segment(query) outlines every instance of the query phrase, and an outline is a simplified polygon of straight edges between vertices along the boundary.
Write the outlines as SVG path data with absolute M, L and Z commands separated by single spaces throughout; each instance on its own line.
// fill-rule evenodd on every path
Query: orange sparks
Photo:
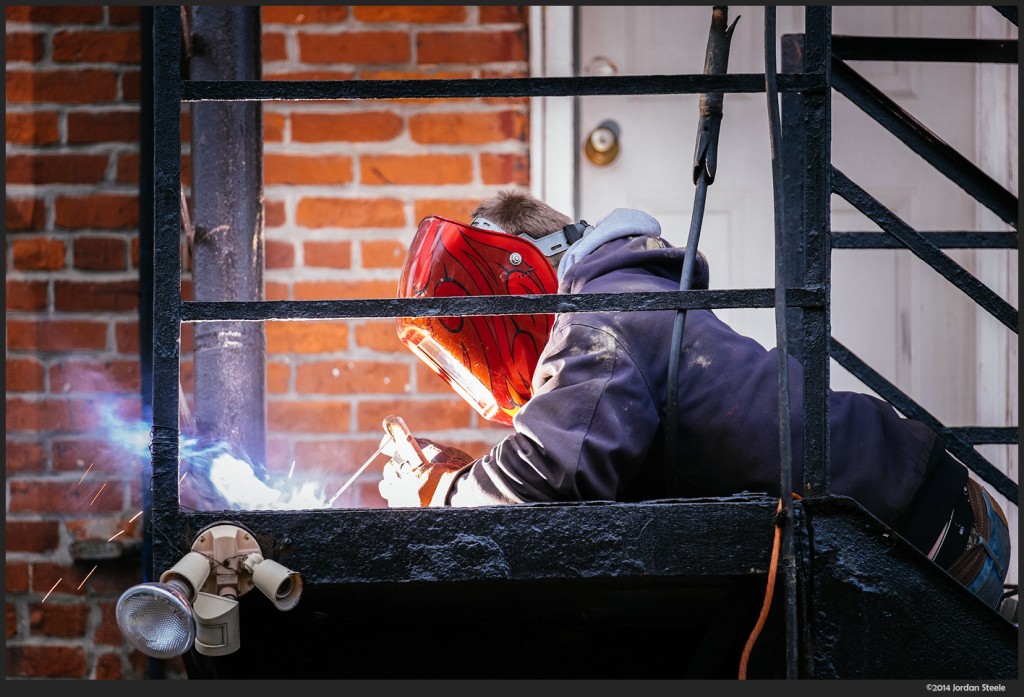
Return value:
M 128 521 L 130 523 L 135 521 L 139 516 L 143 514 L 143 510 L 142 512 L 141 510 L 136 514 Z
M 188 471 L 184 472 L 186 473 L 183 473 L 179 480 L 178 484 L 180 486 L 182 482 L 188 474 Z
M 62 579 L 63 578 L 59 578 L 58 580 L 48 592 L 44 597 L 41 602 L 44 603 L 49 596 L 61 581 Z
M 85 583 L 92 574 L 98 568 L 98 564 L 97 566 L 94 566 L 92 570 L 86 576 L 81 583 L 76 589 L 76 590 L 80 590 Z
M 112 537 L 107 540 L 109 542 L 113 541 L 115 538 L 124 533 L 124 530 L 120 530 L 119 532 L 115 533 Z
M 90 463 L 90 464 L 80 480 L 78 484 L 81 484 L 92 468 L 94 463 Z
M 89 505 L 93 505 L 93 504 L 100 494 L 105 487 L 107 483 L 104 483 L 97 492 L 93 499 L 92 500 Z

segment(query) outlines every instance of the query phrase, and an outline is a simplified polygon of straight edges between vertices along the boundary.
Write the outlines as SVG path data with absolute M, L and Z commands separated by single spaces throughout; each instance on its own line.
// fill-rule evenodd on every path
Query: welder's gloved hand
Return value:
M 420 458 L 414 458 L 409 454 L 403 455 L 400 449 L 396 449 L 390 436 L 386 435 L 381 444 L 384 453 L 392 457 L 384 466 L 382 480 L 377 487 L 390 508 L 410 507 L 445 506 L 444 499 L 453 478 L 465 467 L 473 461 L 472 457 L 457 448 L 439 445 L 427 439 L 415 438 L 428 462 L 424 463 Z

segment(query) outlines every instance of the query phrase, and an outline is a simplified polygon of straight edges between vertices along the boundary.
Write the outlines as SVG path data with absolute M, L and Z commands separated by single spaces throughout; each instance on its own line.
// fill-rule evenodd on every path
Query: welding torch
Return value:
M 429 465 L 430 461 L 402 418 L 395 415 L 389 415 L 383 419 L 382 424 L 385 434 L 378 448 L 340 488 L 336 494 L 328 501 L 328 507 L 332 506 L 335 501 L 381 453 L 387 455 L 400 468 L 407 466 Z

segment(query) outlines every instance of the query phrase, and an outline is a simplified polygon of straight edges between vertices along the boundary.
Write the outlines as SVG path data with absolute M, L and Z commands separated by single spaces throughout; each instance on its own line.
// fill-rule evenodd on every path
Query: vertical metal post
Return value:
M 804 285 L 806 249 L 804 211 L 804 152 L 806 136 L 803 107 L 803 94 L 783 91 L 780 98 L 783 148 L 781 154 L 783 165 L 782 179 L 784 202 L 783 247 L 785 280 L 787 287 L 800 287 Z M 781 39 L 781 61 L 783 73 L 803 73 L 803 37 L 799 35 L 783 35 Z M 789 353 L 802 364 L 804 359 L 803 333 L 803 308 L 790 306 L 785 309 L 788 335 L 797 339 L 789 343 Z
M 254 301 L 263 299 L 264 238 L 263 213 L 262 103 L 258 102 L 211 102 L 194 103 L 191 108 L 191 192 L 195 233 L 192 249 L 194 293 L 196 301 Z M 219 321 L 195 324 L 195 417 L 200 434 L 230 443 L 259 467 L 265 463 L 265 337 L 263 323 Z M 190 80 L 259 80 L 261 76 L 260 8 L 256 6 L 197 6 L 192 7 Z
M 169 568 L 178 558 L 171 537 L 178 523 L 178 402 L 181 300 L 180 285 L 180 174 L 181 32 L 179 8 L 175 6 L 156 6 L 153 11 L 153 240 L 153 425 L 151 445 L 153 475 L 151 530 L 160 532 L 153 535 L 153 564 L 155 569 Z

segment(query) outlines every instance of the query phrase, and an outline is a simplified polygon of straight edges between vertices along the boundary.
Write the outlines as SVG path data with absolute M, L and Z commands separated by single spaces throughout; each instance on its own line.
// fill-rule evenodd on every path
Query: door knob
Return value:
M 619 124 L 613 120 L 606 119 L 590 132 L 586 139 L 584 148 L 587 159 L 597 166 L 606 166 L 617 158 L 620 148 L 620 142 L 619 138 L 621 130 Z

